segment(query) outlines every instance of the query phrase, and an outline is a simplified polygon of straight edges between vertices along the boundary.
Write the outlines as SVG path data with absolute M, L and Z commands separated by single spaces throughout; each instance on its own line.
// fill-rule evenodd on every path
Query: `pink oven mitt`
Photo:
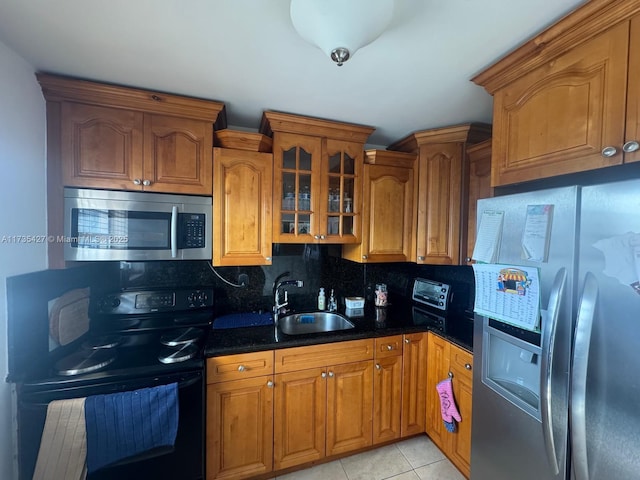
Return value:
M 440 397 L 441 413 L 442 418 L 445 424 L 446 429 L 452 433 L 455 429 L 455 424 L 453 423 L 453 419 L 459 422 L 462 420 L 454 401 L 451 378 L 447 378 L 436 385 L 436 388 Z

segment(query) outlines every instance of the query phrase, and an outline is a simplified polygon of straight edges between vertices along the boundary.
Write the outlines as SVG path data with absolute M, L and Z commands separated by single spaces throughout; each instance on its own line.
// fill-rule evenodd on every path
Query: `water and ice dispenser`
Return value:
M 539 420 L 541 419 L 540 404 L 541 352 L 540 333 L 528 331 L 483 316 L 483 357 L 482 379 L 483 383 L 507 400 Z

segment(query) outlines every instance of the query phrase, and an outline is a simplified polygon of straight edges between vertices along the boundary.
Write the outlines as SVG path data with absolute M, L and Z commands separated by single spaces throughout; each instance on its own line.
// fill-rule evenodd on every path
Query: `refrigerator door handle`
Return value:
M 567 271 L 563 266 L 557 273 L 550 294 L 548 305 L 546 318 L 548 326 L 543 329 L 541 364 L 541 368 L 544 373 L 541 377 L 540 393 L 541 395 L 541 419 L 547 457 L 552 471 L 555 476 L 559 473 L 559 469 L 553 432 L 553 421 L 551 403 L 551 385 L 553 370 L 553 355 L 559 314 L 562 300 L 567 279 Z
M 586 389 L 590 343 L 598 296 L 598 286 L 596 277 L 589 271 L 585 276 L 583 289 L 580 299 L 577 317 L 572 365 L 571 388 L 570 392 L 571 400 L 571 440 L 572 462 L 575 480 L 588 480 L 589 476 L 588 468 L 586 420 Z

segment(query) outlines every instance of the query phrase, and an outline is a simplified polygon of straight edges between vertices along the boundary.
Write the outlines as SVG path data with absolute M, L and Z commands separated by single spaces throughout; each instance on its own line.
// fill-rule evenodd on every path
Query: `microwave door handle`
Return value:
M 178 242 L 178 206 L 172 206 L 171 219 L 170 235 L 171 257 L 176 259 L 178 252 L 177 244 Z

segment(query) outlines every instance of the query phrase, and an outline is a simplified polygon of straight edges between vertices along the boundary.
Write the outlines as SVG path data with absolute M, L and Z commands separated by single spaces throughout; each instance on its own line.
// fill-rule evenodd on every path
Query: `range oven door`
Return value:
M 179 413 L 178 430 L 174 448 L 170 450 L 155 451 L 128 459 L 88 475 L 88 480 L 102 480 L 148 478 L 156 480 L 195 480 L 204 478 L 204 394 L 205 390 L 204 375 L 202 369 L 186 372 L 163 375 L 150 378 L 139 378 L 71 388 L 60 386 L 18 385 L 18 447 L 20 480 L 31 480 L 34 472 L 48 405 L 51 401 L 127 391 L 169 384 L 174 382 L 178 382 L 178 395 Z

